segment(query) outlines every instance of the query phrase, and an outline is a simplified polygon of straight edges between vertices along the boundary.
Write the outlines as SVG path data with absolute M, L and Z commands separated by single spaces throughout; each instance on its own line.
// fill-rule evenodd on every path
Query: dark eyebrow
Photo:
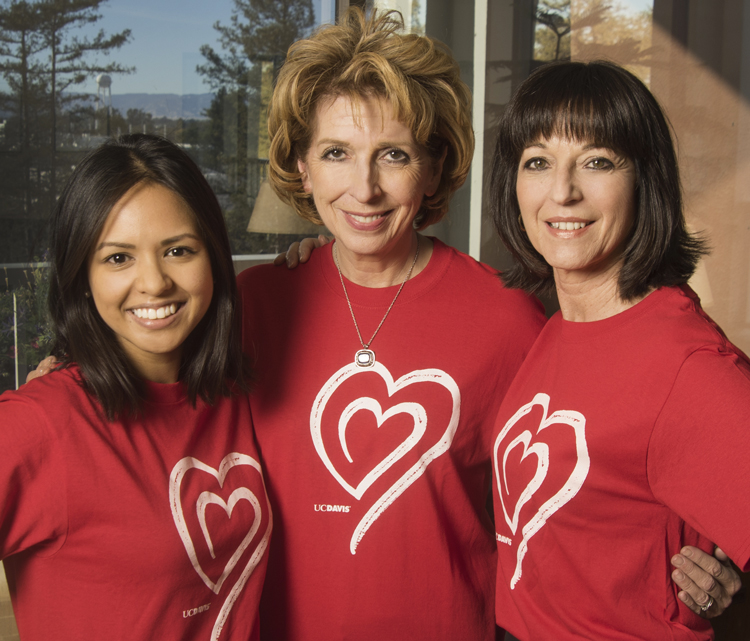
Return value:
M 585 145 L 581 150 L 586 151 L 593 149 L 607 149 L 611 151 L 615 151 L 605 145 L 594 143 L 590 143 Z M 548 149 L 547 145 L 543 141 L 539 140 L 529 143 L 524 149 L 535 148 Z
M 179 242 L 186 238 L 190 238 L 198 242 L 202 242 L 201 238 L 195 234 L 191 233 L 185 233 L 180 235 L 163 240 L 161 243 L 162 246 L 165 246 Z
M 123 243 L 113 242 L 101 242 L 95 249 L 95 251 L 99 251 L 105 247 L 109 247 L 125 249 L 135 249 L 135 245 Z
M 202 242 L 199 236 L 192 233 L 187 233 L 162 240 L 160 244 L 162 246 L 167 246 L 181 241 L 186 238 L 190 238 L 195 240 L 198 242 Z M 132 250 L 137 248 L 132 244 L 117 242 L 101 242 L 95 249 L 96 253 L 105 247 L 109 247 L 123 249 L 128 249 Z

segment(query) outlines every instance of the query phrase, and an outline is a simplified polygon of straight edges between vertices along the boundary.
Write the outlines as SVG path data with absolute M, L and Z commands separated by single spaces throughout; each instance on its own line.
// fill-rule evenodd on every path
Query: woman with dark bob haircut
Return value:
M 668 123 L 657 101 L 635 76 L 609 62 L 569 63 L 545 65 L 519 89 L 512 103 L 519 106 L 506 114 L 500 126 L 492 175 L 492 211 L 501 237 L 518 262 L 502 275 L 506 285 L 536 293 L 550 293 L 554 291 L 553 269 L 534 248 L 518 221 L 520 213 L 516 192 L 519 161 L 526 147 L 538 138 L 548 138 L 554 133 L 564 133 L 566 137 L 594 142 L 597 146 L 610 148 L 633 160 L 636 185 L 635 223 L 623 252 L 623 261 L 618 283 L 620 295 L 627 300 L 632 300 L 655 288 L 685 283 L 690 278 L 701 255 L 705 252 L 704 243 L 686 231 L 683 213 L 679 170 Z M 606 107 L 601 105 L 605 87 Z
M 4 562 L 20 636 L 25 641 L 56 639 L 258 639 L 258 607 L 272 522 L 247 399 L 247 373 L 240 350 L 236 289 L 229 243 L 219 204 L 199 169 L 183 151 L 165 139 L 140 134 L 109 141 L 88 155 L 75 169 L 56 206 L 52 223 L 50 306 L 58 365 L 56 370 L 0 397 L 0 554 Z
M 677 581 L 696 555 L 684 545 L 712 551 L 714 540 L 744 571 L 750 567 L 750 471 L 745 460 L 750 443 L 750 363 L 705 313 L 688 283 L 705 244 L 685 231 L 679 175 L 670 129 L 659 105 L 645 86 L 629 72 L 609 62 L 564 62 L 542 66 L 519 87 L 500 122 L 490 197 L 498 232 L 517 263 L 502 276 L 507 286 L 533 292 L 556 291 L 561 308 L 543 329 L 505 397 L 495 426 L 493 448 L 495 525 L 498 550 L 496 621 L 517 639 L 710 639 L 714 636 L 705 617 L 726 602 L 727 593 L 709 589 L 702 598 L 679 591 L 666 570 L 674 550 L 682 548 L 683 554 L 672 557 Z M 727 576 L 718 563 L 716 576 Z M 680 599 L 693 609 L 679 608 Z
M 261 265 L 239 275 L 239 288 L 243 298 L 245 348 L 257 364 L 258 382 L 251 399 L 259 446 L 271 471 L 268 490 L 280 523 L 272 548 L 263 600 L 263 635 L 272 641 L 334 639 L 451 639 L 494 640 L 495 544 L 485 502 L 491 477 L 491 432 L 502 397 L 544 322 L 537 300 L 503 287 L 496 271 L 418 231 L 443 218 L 453 193 L 466 179 L 473 148 L 469 91 L 461 79 L 459 66 L 443 45 L 427 37 L 404 33 L 400 15 L 351 9 L 338 25 L 328 25 L 292 46 L 279 75 L 269 112 L 270 180 L 277 193 L 307 219 L 324 223 L 336 240 L 313 253 L 307 266 L 294 272 Z

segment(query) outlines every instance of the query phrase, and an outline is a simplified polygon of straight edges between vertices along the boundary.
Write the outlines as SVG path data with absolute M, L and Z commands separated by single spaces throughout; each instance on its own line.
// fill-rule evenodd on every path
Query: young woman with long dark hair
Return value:
M 21 639 L 252 639 L 258 636 L 258 605 L 272 523 L 247 397 L 249 373 L 240 350 L 235 281 L 228 238 L 219 204 L 197 166 L 176 145 L 155 136 L 131 135 L 107 142 L 79 164 L 57 203 L 52 224 L 52 264 L 49 302 L 55 338 L 56 371 L 0 398 L 0 545 Z

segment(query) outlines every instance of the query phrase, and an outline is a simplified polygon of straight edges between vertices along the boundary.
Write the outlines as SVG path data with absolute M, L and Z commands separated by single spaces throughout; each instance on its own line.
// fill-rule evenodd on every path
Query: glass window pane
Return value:
M 54 16 L 59 26 L 54 42 L 48 35 L 51 17 L 40 11 L 40 2 L 4 3 L 0 10 L 0 221 L 0 258 L 5 282 L 0 284 L 0 390 L 16 386 L 16 363 L 20 379 L 48 350 L 44 310 L 43 272 L 48 243 L 47 221 L 59 191 L 82 155 L 111 135 L 140 131 L 163 135 L 183 146 L 200 166 L 219 198 L 230 230 L 233 253 L 239 257 L 275 255 L 293 240 L 320 230 L 305 223 L 281 204 L 264 184 L 268 161 L 266 112 L 275 76 L 292 41 L 307 34 L 322 21 L 332 21 L 335 0 L 277 0 L 266 12 L 256 0 L 223 0 L 209 4 L 201 0 L 86 0 Z

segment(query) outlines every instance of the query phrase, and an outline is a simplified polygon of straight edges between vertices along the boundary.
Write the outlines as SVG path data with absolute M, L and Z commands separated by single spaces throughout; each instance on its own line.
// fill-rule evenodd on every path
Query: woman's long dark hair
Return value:
M 146 134 L 132 134 L 108 141 L 88 155 L 76 168 L 58 200 L 52 219 L 49 306 L 55 338 L 52 352 L 64 367 L 76 362 L 82 371 L 84 388 L 98 399 L 110 420 L 136 414 L 141 410 L 146 387 L 121 347 L 115 334 L 102 319 L 89 295 L 88 261 L 111 209 L 131 188 L 140 183 L 162 185 L 183 199 L 193 214 L 195 226 L 208 252 L 214 282 L 212 299 L 208 311 L 184 342 L 179 377 L 193 406 L 199 397 L 210 405 L 220 395 L 246 391 L 249 371 L 241 351 L 241 334 L 235 277 L 228 235 L 222 212 L 211 188 L 196 165 L 184 151 L 166 139 Z

